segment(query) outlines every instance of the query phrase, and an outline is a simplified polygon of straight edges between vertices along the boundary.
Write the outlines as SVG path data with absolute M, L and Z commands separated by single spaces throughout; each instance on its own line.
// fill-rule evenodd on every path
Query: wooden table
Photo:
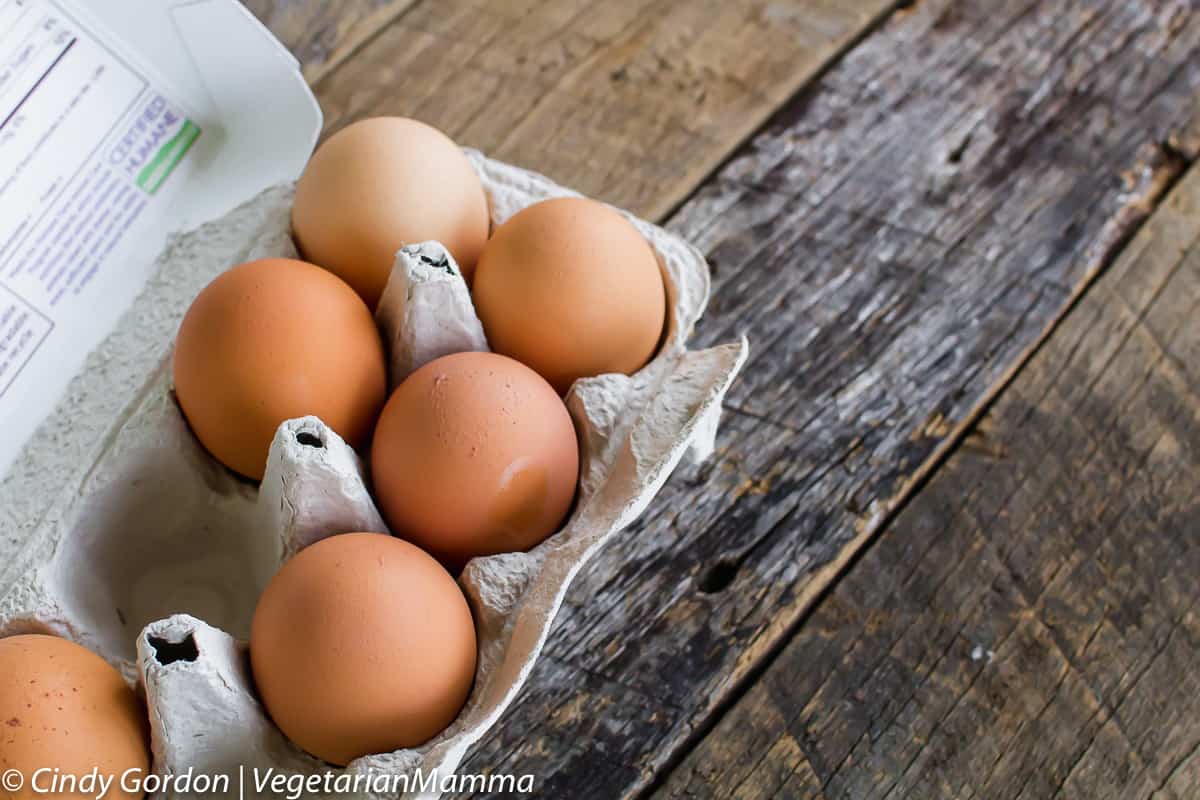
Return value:
M 753 358 L 729 398 L 717 455 L 701 467 L 681 468 L 643 519 L 598 556 L 577 582 L 522 697 L 469 759 L 465 769 L 536 774 L 541 797 L 707 797 L 1200 798 L 1200 290 L 1200 116 L 1200 2 L 1196 0 L 423 0 L 250 0 L 250 6 L 299 56 L 325 110 L 328 132 L 369 114 L 409 114 L 438 125 L 460 141 L 662 222 L 704 248 L 714 266 L 714 297 L 698 345 L 749 335 Z

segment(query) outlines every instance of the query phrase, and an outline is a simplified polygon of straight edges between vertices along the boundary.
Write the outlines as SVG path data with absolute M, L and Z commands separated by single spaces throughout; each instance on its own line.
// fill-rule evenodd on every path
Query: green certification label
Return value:
M 170 175 L 201 133 L 201 129 L 190 120 L 185 119 L 179 131 L 161 146 L 157 152 L 145 165 L 138 174 L 136 180 L 137 185 L 147 193 L 153 195 Z

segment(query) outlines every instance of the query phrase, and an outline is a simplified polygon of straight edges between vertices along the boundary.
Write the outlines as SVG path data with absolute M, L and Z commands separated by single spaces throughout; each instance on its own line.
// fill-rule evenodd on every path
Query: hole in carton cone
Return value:
M 450 275 L 454 275 L 453 271 L 450 267 L 449 262 L 444 255 L 438 258 L 433 258 L 422 252 L 419 256 L 420 260 L 427 265 L 440 270 Z
M 189 633 L 181 642 L 173 642 L 161 637 L 153 636 L 147 636 L 148 643 L 154 648 L 156 660 L 164 666 L 180 661 L 193 662 L 199 658 L 199 652 L 193 635 Z
M 320 437 L 312 433 L 302 431 L 296 434 L 296 441 L 301 445 L 320 449 L 324 447 L 324 443 Z

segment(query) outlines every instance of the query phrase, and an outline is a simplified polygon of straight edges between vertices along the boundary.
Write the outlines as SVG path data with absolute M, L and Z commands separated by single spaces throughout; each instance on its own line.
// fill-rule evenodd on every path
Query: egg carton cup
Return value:
M 577 503 L 564 527 L 532 550 L 474 559 L 459 578 L 475 619 L 480 648 L 475 683 L 466 705 L 448 729 L 421 747 L 361 758 L 344 768 L 332 767 L 298 750 L 272 723 L 254 692 L 246 641 L 257 596 L 280 564 L 300 549 L 334 533 L 388 530 L 370 494 L 362 460 L 341 438 L 314 416 L 285 422 L 276 433 L 263 482 L 256 487 L 212 460 L 193 437 L 172 394 L 170 351 L 182 317 L 201 288 L 236 263 L 267 256 L 297 256 L 288 230 L 293 186 L 275 186 L 216 221 L 172 238 L 142 294 L 86 365 L 0 484 L 0 636 L 44 631 L 73 639 L 103 655 L 146 695 L 156 773 L 237 774 L 239 769 L 303 775 L 360 774 L 360 797 L 435 797 L 416 788 L 406 794 L 380 788 L 365 776 L 452 775 L 468 749 L 496 722 L 527 679 L 572 579 L 598 548 L 639 516 L 683 457 L 702 459 L 712 452 L 723 397 L 749 353 L 746 339 L 698 352 L 684 346 L 709 297 L 709 270 L 699 251 L 661 228 L 625 214 L 652 245 L 665 278 L 669 311 L 664 341 L 653 361 L 633 376 L 603 375 L 578 381 L 565 399 L 580 438 L 581 472 Z M 431 241 L 402 249 L 377 311 L 394 385 L 423 363 L 452 352 L 489 349 L 460 270 L 444 247 Z M 578 196 L 541 176 L 467 151 L 488 195 L 493 226 L 546 197 Z

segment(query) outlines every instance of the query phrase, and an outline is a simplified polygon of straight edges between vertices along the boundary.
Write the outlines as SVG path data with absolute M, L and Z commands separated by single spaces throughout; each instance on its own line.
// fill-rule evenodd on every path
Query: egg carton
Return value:
M 693 352 L 684 346 L 708 300 L 709 267 L 697 249 L 661 228 L 625 213 L 654 249 L 667 286 L 669 317 L 664 342 L 655 358 L 634 376 L 603 375 L 578 381 L 565 399 L 579 434 L 581 471 L 578 499 L 565 527 L 531 550 L 474 559 L 459 578 L 475 618 L 480 648 L 475 683 L 466 705 L 448 729 L 421 747 L 361 758 L 339 769 L 301 752 L 274 726 L 254 693 L 246 641 L 257 596 L 278 565 L 301 548 L 334 533 L 388 530 L 369 493 L 360 457 L 316 417 L 287 421 L 277 431 L 262 484 L 250 484 L 219 465 L 193 438 L 172 394 L 170 349 L 183 314 L 199 291 L 226 268 L 257 257 L 297 255 L 288 230 L 293 186 L 275 186 L 218 220 L 172 238 L 143 292 L 84 368 L 0 485 L 0 636 L 35 631 L 64 635 L 102 654 L 144 693 L 150 713 L 154 770 L 160 774 L 243 775 L 255 769 L 293 775 L 452 775 L 469 748 L 496 722 L 527 679 L 572 579 L 599 547 L 638 517 L 685 454 L 703 460 L 713 447 L 723 397 L 748 355 L 746 340 Z M 434 241 L 402 249 L 376 315 L 389 355 L 392 383 L 441 354 L 488 348 L 462 275 L 445 248 Z M 546 197 L 579 196 L 540 175 L 466 151 L 487 192 L 493 226 Z M 360 778 L 361 797 L 436 797 L 418 786 L 405 794 Z

